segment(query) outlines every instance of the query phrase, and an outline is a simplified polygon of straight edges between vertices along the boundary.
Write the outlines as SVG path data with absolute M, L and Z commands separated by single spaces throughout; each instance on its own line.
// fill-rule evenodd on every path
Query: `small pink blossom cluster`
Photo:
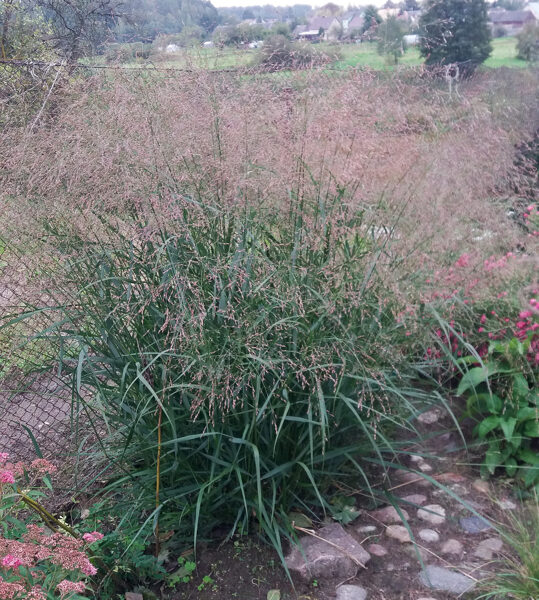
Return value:
M 57 584 L 56 589 L 62 598 L 74 593 L 83 593 L 86 586 L 85 581 L 79 581 L 81 575 L 92 576 L 97 573 L 97 569 L 91 564 L 86 552 L 86 545 L 101 539 L 103 535 L 96 531 L 85 535 L 81 540 L 59 533 L 47 534 L 43 528 L 32 524 L 27 526 L 27 530 L 21 541 L 0 537 L 0 573 L 3 577 L 0 581 L 0 600 L 7 598 L 46 598 L 46 595 L 40 596 L 41 588 L 35 586 L 34 582 L 39 581 L 40 577 L 44 579 L 47 564 L 54 565 L 53 569 L 60 569 L 64 576 L 63 580 Z M 64 577 L 67 572 L 78 580 L 76 582 Z M 25 574 L 29 572 L 32 574 L 26 581 Z M 25 572 L 19 571 L 19 567 L 25 567 Z M 5 592 L 1 591 L 4 584 Z
M 459 343 L 457 336 L 451 331 L 447 336 L 441 329 L 437 329 L 435 333 L 436 337 L 440 338 L 441 345 L 445 347 L 450 348 L 453 353 L 458 353 L 459 357 L 461 355 L 461 351 L 458 351 L 458 347 Z M 429 347 L 426 351 L 426 357 L 438 359 L 442 357 L 442 351 L 439 349 L 434 349 Z M 449 322 L 449 326 L 453 328 L 455 324 L 453 320 Z
M 509 252 L 504 255 L 500 257 L 492 256 L 485 260 L 483 264 L 485 271 L 489 272 L 494 270 L 503 269 L 507 264 L 509 260 L 515 256 L 512 252 Z
M 516 337 L 522 342 L 529 338 L 530 341 L 527 358 L 529 362 L 535 365 L 539 365 L 539 301 L 534 297 L 529 300 L 530 308 L 520 312 L 517 320 L 512 322 L 511 318 L 499 316 L 496 311 L 492 311 L 488 314 L 482 314 L 479 320 L 480 325 L 477 329 L 478 334 L 486 333 L 489 340 L 498 340 L 506 338 L 508 335 Z M 486 353 L 488 348 L 488 342 L 483 342 L 476 348 L 482 358 Z M 533 290 L 533 294 L 537 295 L 539 290 Z
M 15 479 L 13 471 L 8 464 L 9 454 L 4 452 L 0 453 L 0 488 L 2 484 L 13 484 L 15 481 Z
M 104 537 L 102 533 L 95 531 L 90 533 L 86 533 L 82 536 L 84 541 L 88 543 L 92 543 L 100 540 Z
M 52 474 L 57 471 L 57 467 L 49 461 L 42 458 L 36 459 L 29 463 L 20 462 L 12 463 L 9 462 L 9 454 L 3 451 L 0 455 L 0 485 L 5 484 L 14 484 L 17 477 L 22 477 L 25 473 L 35 480 L 39 479 L 46 475 Z
M 56 590 L 60 593 L 60 597 L 63 598 L 73 593 L 82 594 L 84 593 L 86 586 L 83 581 L 74 582 L 66 579 L 62 581 L 57 585 Z
M 15 480 L 14 475 L 12 471 L 7 469 L 4 469 L 0 471 L 0 484 L 11 484 L 15 483 Z
M 481 263 L 480 258 L 469 253 L 464 253 L 449 267 L 435 271 L 432 278 L 427 278 L 425 283 L 433 287 L 421 299 L 426 302 L 439 299 L 450 299 L 459 296 L 466 298 L 465 303 L 469 302 L 480 286 L 481 281 L 481 268 L 484 272 L 483 279 L 486 274 L 489 278 L 492 271 L 502 271 L 515 256 L 511 251 L 501 256 L 490 256 Z

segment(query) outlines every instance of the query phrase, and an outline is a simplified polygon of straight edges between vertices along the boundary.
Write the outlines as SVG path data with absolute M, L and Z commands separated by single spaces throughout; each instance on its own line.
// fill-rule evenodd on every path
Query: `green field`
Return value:
M 343 45 L 341 48 L 343 58 L 335 64 L 339 67 L 346 67 L 367 66 L 372 68 L 381 69 L 393 68 L 393 64 L 388 64 L 385 57 L 381 56 L 377 53 L 376 42 L 353 45 Z M 493 51 L 491 55 L 484 65 L 491 68 L 504 66 L 511 67 L 525 67 L 527 62 L 516 58 L 516 39 L 512 37 L 498 38 L 492 41 Z M 399 64 L 410 66 L 419 66 L 422 62 L 418 48 L 412 47 L 406 51 Z
M 165 60 L 155 62 L 156 66 L 163 68 L 188 68 L 225 69 L 229 68 L 246 67 L 253 64 L 258 50 L 244 50 L 228 48 L 194 48 L 172 55 Z M 376 42 L 369 42 L 360 44 L 347 44 L 339 46 L 339 51 L 343 57 L 333 65 L 338 68 L 343 68 L 363 66 L 378 69 L 393 69 L 394 65 L 388 62 L 386 58 L 378 54 Z M 487 68 L 505 67 L 526 67 L 526 62 L 516 58 L 516 39 L 512 37 L 494 39 L 492 42 L 493 50 L 492 54 L 484 64 Z M 410 47 L 399 61 L 399 65 L 410 66 L 419 66 L 422 62 L 419 51 L 416 47 Z M 319 48 L 330 47 L 326 44 L 320 44 Z

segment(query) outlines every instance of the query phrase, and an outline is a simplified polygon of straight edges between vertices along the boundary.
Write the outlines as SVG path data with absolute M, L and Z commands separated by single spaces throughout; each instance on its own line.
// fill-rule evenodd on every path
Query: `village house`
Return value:
M 307 24 L 298 26 L 294 31 L 294 35 L 299 39 L 314 41 L 320 40 L 329 41 L 337 40 L 342 34 L 343 27 L 341 22 L 335 17 L 316 16 L 309 20 Z
M 532 10 L 509 11 L 502 9 L 490 10 L 488 14 L 489 18 L 489 24 L 494 33 L 501 30 L 505 32 L 506 35 L 514 35 L 520 33 L 526 24 L 537 22 L 537 20 Z

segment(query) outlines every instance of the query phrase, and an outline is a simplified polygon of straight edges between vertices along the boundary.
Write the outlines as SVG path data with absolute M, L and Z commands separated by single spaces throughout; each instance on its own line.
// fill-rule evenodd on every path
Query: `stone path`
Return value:
M 407 460 L 409 471 L 397 470 L 390 487 L 394 496 L 395 506 L 389 504 L 370 511 L 362 511 L 356 521 L 344 527 L 335 523 L 315 533 L 326 538 L 329 529 L 332 540 L 343 540 L 342 552 L 338 543 L 329 547 L 324 541 L 308 535 L 302 538 L 306 549 L 304 554 L 294 549 L 287 560 L 289 568 L 305 580 L 314 574 L 318 580 L 333 582 L 336 600 L 394 600 L 398 598 L 413 600 L 441 600 L 460 597 L 466 598 L 479 580 L 485 577 L 493 567 L 492 561 L 504 551 L 504 545 L 493 525 L 502 512 L 515 509 L 517 505 L 509 498 L 495 499 L 490 483 L 478 479 L 467 469 L 456 473 L 454 456 L 443 456 L 438 450 L 439 458 L 413 455 Z M 461 498 L 461 502 L 421 476 L 424 472 Z M 423 427 L 432 427 L 441 413 L 431 414 L 424 413 Z M 353 561 L 353 556 L 361 557 L 362 566 Z M 444 434 L 449 446 L 456 441 Z

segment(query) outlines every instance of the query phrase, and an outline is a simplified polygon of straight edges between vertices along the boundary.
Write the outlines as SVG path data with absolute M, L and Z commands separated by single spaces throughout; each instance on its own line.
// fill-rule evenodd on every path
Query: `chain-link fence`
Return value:
M 266 102 L 277 103 L 281 106 L 280 118 L 289 118 L 298 100 L 298 94 L 319 96 L 326 93 L 331 82 L 346 78 L 360 87 L 374 77 L 371 71 L 349 72 L 319 68 L 297 72 L 264 70 L 247 68 L 227 69 L 182 68 L 155 66 L 142 68 L 108 65 L 68 65 L 60 62 L 0 61 L 0 130 L 28 136 L 28 143 L 32 144 L 32 135 L 47 128 L 57 116 L 63 102 L 72 102 L 76 94 L 91 94 L 98 90 L 104 93 L 113 82 L 139 94 L 146 94 L 149 113 L 155 98 L 152 94 L 152 84 L 172 94 L 181 93 L 183 101 L 193 107 L 204 103 L 209 111 L 211 104 L 241 94 L 262 108 Z M 8 214 L 4 212 L 0 217 L 0 317 L 4 327 L 0 332 L 0 451 L 8 451 L 16 459 L 30 458 L 37 452 L 57 458 L 67 455 L 72 437 L 73 419 L 70 384 L 48 366 L 51 350 L 36 334 L 53 322 L 46 310 L 53 304 L 43 291 L 51 282 L 44 280 L 40 264 L 48 251 L 32 241 L 30 233 L 19 226 L 12 228 Z M 19 321 L 19 314 L 35 312 L 32 317 Z M 235 123 L 241 128 L 242 121 Z

